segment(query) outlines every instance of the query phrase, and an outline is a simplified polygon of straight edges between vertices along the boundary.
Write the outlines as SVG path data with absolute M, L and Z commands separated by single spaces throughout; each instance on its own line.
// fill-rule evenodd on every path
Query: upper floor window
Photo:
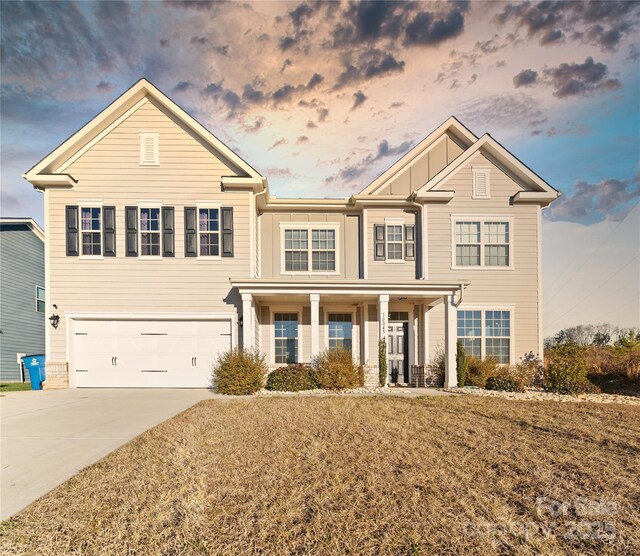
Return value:
M 212 256 L 216 257 L 220 255 L 220 212 L 218 208 L 199 208 L 199 256 Z
M 146 208 L 141 207 L 139 212 L 140 216 L 140 223 L 139 228 L 140 232 L 140 256 L 161 256 L 161 211 L 160 207 Z
M 477 267 L 500 268 L 512 268 L 511 239 L 511 221 L 493 220 L 464 220 L 454 220 L 454 239 L 455 247 L 453 255 L 453 267 Z
M 496 357 L 500 364 L 509 364 L 511 357 L 511 312 L 507 310 L 458 310 L 457 315 L 457 337 L 462 344 L 467 354 L 477 358 L 492 356 Z
M 44 313 L 45 311 L 45 288 L 38 286 L 36 286 L 36 308 L 37 312 Z
M 472 168 L 473 185 L 472 194 L 472 198 L 477 199 L 486 199 L 490 198 L 490 168 Z
M 380 224 L 374 225 L 374 259 L 389 262 L 400 262 L 404 260 L 415 260 L 415 225 L 406 225 L 402 222 L 389 222 L 384 225 Z
M 331 228 L 299 227 L 301 228 L 286 228 L 283 232 L 283 272 L 326 272 L 333 273 L 337 271 L 336 256 L 336 243 L 337 229 Z
M 140 140 L 140 165 L 159 165 L 159 133 L 155 132 L 142 132 L 139 134 Z
M 101 207 L 81 207 L 81 241 L 82 249 L 81 254 L 91 256 L 91 255 L 98 256 L 102 255 L 102 228 Z
M 348 313 L 343 314 L 329 314 L 328 319 L 328 346 L 330 350 L 343 349 L 351 351 L 352 349 L 352 329 L 353 331 L 352 315 Z

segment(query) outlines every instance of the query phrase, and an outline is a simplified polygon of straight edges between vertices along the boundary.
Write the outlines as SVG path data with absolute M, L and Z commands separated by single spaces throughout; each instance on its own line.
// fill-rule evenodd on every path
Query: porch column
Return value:
M 379 297 L 379 309 L 378 313 L 379 327 L 379 340 L 385 340 L 387 336 L 388 315 L 389 299 L 389 295 L 385 294 L 381 294 Z
M 253 317 L 254 313 L 253 306 L 253 296 L 249 293 L 242 293 L 242 317 L 243 321 L 242 332 L 242 339 L 243 341 L 242 346 L 244 350 L 252 349 L 254 347 L 254 343 L 255 335 L 254 337 Z
M 428 304 L 421 305 L 422 323 L 423 324 L 422 331 L 422 355 L 421 364 L 425 366 L 429 364 L 430 354 L 430 316 L 429 312 L 430 308 Z
M 311 316 L 311 341 L 310 345 L 311 349 L 311 357 L 312 359 L 320 353 L 320 341 L 319 337 L 320 335 L 319 312 L 319 304 L 320 294 L 310 294 Z
M 457 309 L 454 304 L 454 295 L 445 296 L 445 374 L 444 387 L 448 388 L 457 386 L 456 354 L 457 330 Z

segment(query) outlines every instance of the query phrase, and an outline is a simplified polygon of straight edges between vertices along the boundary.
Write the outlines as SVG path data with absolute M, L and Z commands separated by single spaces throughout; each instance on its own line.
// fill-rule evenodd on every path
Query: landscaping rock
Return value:
M 616 395 L 610 394 L 589 394 L 567 395 L 551 393 L 538 389 L 528 389 L 524 392 L 517 392 L 495 391 L 474 387 L 456 387 L 445 389 L 448 392 L 458 394 L 488 397 L 497 397 L 516 400 L 553 401 L 564 402 L 581 402 L 604 403 L 611 403 L 633 405 L 640 405 L 640 397 Z

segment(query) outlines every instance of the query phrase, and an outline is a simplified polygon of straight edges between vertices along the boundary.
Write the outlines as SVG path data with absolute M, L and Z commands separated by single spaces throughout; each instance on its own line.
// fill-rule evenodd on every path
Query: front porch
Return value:
M 438 283 L 426 281 L 397 282 L 345 281 L 280 281 L 253 279 L 231 282 L 241 295 L 242 303 L 241 335 L 243 348 L 257 348 L 266 354 L 268 364 L 274 368 L 288 363 L 309 362 L 323 350 L 339 347 L 350 348 L 354 356 L 365 368 L 365 386 L 377 386 L 379 382 L 379 339 L 385 339 L 387 344 L 387 383 L 424 386 L 428 379 L 425 373 L 431 351 L 430 311 L 439 304 L 444 304 L 444 336 L 445 368 L 444 387 L 456 386 L 456 311 L 467 283 Z

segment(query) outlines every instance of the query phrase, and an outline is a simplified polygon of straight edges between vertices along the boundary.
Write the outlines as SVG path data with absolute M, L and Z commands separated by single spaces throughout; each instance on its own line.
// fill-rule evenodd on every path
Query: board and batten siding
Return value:
M 510 198 L 522 188 L 509 176 L 479 152 L 451 177 L 443 188 L 455 191 L 455 197 L 447 204 L 430 204 L 427 209 L 428 243 L 428 280 L 445 281 L 469 280 L 471 284 L 465 291 L 460 310 L 478 305 L 487 308 L 513 305 L 516 319 L 512 318 L 512 333 L 515 339 L 513 358 L 516 362 L 527 352 L 539 353 L 539 328 L 538 237 L 538 206 L 531 204 L 510 204 Z M 479 268 L 452 269 L 452 215 L 501 216 L 513 218 L 512 243 L 513 270 L 487 270 Z M 437 348 L 444 346 L 444 307 L 440 305 L 430 310 L 430 352 L 433 357 Z M 472 170 L 473 166 L 490 167 L 490 199 L 472 199 Z
M 45 325 L 47 313 L 37 312 L 36 297 L 36 286 L 45 287 L 44 254 L 44 243 L 26 223 L 0 223 L 0 322 L 0 381 L 21 381 L 20 367 L 17 361 L 17 354 L 22 353 L 28 355 L 43 354 L 45 350 Z M 29 380 L 27 370 L 25 380 Z
M 311 212 L 267 212 L 262 214 L 259 219 L 260 226 L 261 264 L 261 277 L 282 280 L 335 280 L 339 279 L 354 280 L 359 278 L 359 218 L 357 214 L 320 213 Z M 306 274 L 282 274 L 282 224 L 304 224 L 304 225 L 316 223 L 325 224 L 337 224 L 338 233 L 336 258 L 339 274 L 323 274 L 319 272 L 310 272 Z
M 238 175 L 230 164 L 218 156 L 191 131 L 149 100 L 85 152 L 65 170 L 79 182 L 71 189 L 48 190 L 50 254 L 50 302 L 58 305 L 61 320 L 58 329 L 52 330 L 48 358 L 59 361 L 69 360 L 66 351 L 66 313 L 152 313 L 237 312 L 241 306 L 240 297 L 232 292 L 229 278 L 250 276 L 250 192 L 221 190 L 221 177 Z M 116 207 L 116 256 L 99 259 L 65 256 L 65 207 L 92 201 Z M 233 208 L 234 240 L 234 257 L 214 260 L 184 256 L 184 206 L 196 206 L 196 201 L 214 201 Z M 125 205 L 143 205 L 145 201 L 158 202 L 175 208 L 175 256 L 157 260 L 125 256 Z M 159 132 L 159 166 L 143 166 L 139 165 L 139 132 Z

